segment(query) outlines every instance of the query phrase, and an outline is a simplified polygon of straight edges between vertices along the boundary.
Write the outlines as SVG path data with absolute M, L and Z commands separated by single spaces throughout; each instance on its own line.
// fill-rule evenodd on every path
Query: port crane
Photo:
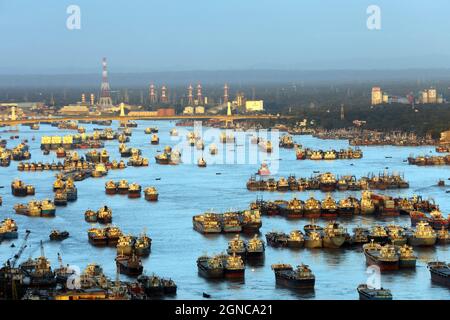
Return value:
M 9 264 L 11 268 L 14 268 L 18 260 L 27 246 L 27 240 L 31 232 L 30 230 L 26 230 L 26 233 L 23 241 L 21 246 L 20 246 L 19 250 L 13 257 L 13 258 L 8 260 L 8 264 Z

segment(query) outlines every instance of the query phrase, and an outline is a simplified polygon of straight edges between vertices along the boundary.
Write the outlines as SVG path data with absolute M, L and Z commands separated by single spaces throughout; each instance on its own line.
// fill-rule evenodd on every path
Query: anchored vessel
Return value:
M 246 252 L 246 246 L 243 240 L 241 239 L 240 239 L 239 235 L 236 235 L 233 239 L 228 242 L 228 244 L 227 253 L 230 255 L 234 254 L 242 256 L 245 256 Z
M 233 254 L 227 257 L 226 258 L 224 264 L 224 275 L 226 278 L 239 279 L 244 278 L 245 276 L 245 266 L 241 256 L 237 255 L 234 252 Z
M 218 233 L 222 232 L 222 229 L 219 215 L 215 213 L 205 213 L 201 215 L 197 215 L 193 217 L 193 226 L 196 231 L 207 234 L 208 233 Z
M 98 210 L 97 215 L 97 221 L 100 223 L 107 224 L 112 222 L 112 210 L 108 207 L 106 205 L 104 206 Z
M 210 256 L 203 255 L 197 259 L 197 263 L 198 271 L 200 275 L 206 278 L 223 278 L 224 276 L 224 264 L 222 258 L 218 256 L 208 257 Z
M 154 187 L 148 187 L 144 189 L 144 195 L 146 200 L 149 201 L 157 201 L 158 199 L 158 193 L 156 188 Z
M 315 283 L 315 277 L 308 265 L 301 264 L 294 270 L 290 264 L 273 264 L 271 267 L 275 274 L 276 284 L 290 288 L 297 289 L 314 289 Z
M 143 266 L 141 261 L 139 257 L 133 252 L 131 256 L 122 255 L 118 255 L 116 258 L 116 264 L 119 270 L 119 272 L 125 274 L 129 276 L 138 276 L 142 274 L 143 270 Z
M 323 231 L 323 247 L 328 248 L 337 248 L 341 247 L 344 243 L 347 237 L 347 230 L 341 226 L 336 222 L 329 222 L 326 226 Z
M 132 183 L 129 185 L 128 192 L 128 198 L 137 198 L 141 197 L 141 191 L 142 189 L 140 185 L 136 183 Z
M 429 262 L 427 266 L 430 272 L 432 281 L 447 287 L 450 288 L 450 265 L 445 262 L 439 261 L 431 261 L 433 262 Z
M 255 258 L 260 258 L 264 257 L 265 251 L 265 246 L 264 242 L 260 239 L 259 240 L 258 235 L 255 234 L 253 238 L 248 241 L 246 245 L 246 258 L 249 259 Z
M 431 246 L 435 245 L 437 238 L 436 232 L 434 231 L 428 223 L 423 221 L 419 221 L 416 226 L 416 230 L 411 234 L 408 237 L 408 243 L 412 246 Z
M 399 270 L 399 256 L 394 246 L 390 245 L 381 246 L 380 244 L 376 243 L 372 240 L 370 243 L 363 245 L 364 255 L 365 253 L 366 261 L 367 265 L 375 265 L 379 267 L 381 271 L 392 270 Z
M 412 247 L 405 244 L 404 246 L 398 248 L 399 256 L 399 267 L 402 268 L 415 268 L 416 266 L 416 262 L 417 258 L 414 254 L 413 248 Z
M 49 236 L 50 240 L 54 240 L 61 241 L 69 237 L 69 232 L 65 231 L 53 230 L 52 231 Z
M 390 290 L 388 289 L 379 288 L 379 289 L 374 288 L 370 288 L 365 284 L 360 284 L 357 288 L 360 300 L 392 300 L 392 295 Z
M 4 239 L 14 239 L 18 238 L 18 227 L 16 223 L 13 219 L 7 218 L 1 222 L 0 227 L 0 241 Z

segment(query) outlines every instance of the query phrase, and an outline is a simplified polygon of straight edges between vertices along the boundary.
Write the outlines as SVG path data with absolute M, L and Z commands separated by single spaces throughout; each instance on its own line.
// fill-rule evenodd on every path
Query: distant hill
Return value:
M 118 73 L 110 72 L 110 79 L 111 87 L 140 87 L 147 86 L 151 81 L 157 84 L 178 85 L 183 85 L 200 82 L 204 85 L 213 85 L 227 83 L 242 85 L 293 83 L 309 85 L 313 84 L 366 83 L 381 84 L 391 82 L 409 81 L 420 82 L 445 82 L 450 81 L 450 69 L 414 69 L 392 70 L 329 70 L 325 71 L 279 70 L 260 70 L 229 70 L 207 71 L 178 71 L 134 73 Z M 0 74 L 0 87 L 13 87 L 17 88 L 26 87 L 37 87 L 41 88 L 56 87 L 98 87 L 101 80 L 101 72 L 97 74 L 90 73 L 82 74 L 15 75 Z

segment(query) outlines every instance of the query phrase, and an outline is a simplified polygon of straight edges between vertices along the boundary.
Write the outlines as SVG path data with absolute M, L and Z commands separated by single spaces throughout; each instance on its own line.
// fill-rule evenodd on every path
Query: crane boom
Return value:
M 20 248 L 19 247 L 19 251 L 15 254 L 10 263 L 10 264 L 13 269 L 15 265 L 18 260 L 27 246 L 27 244 L 26 243 L 31 231 L 27 230 L 26 229 L 26 233 L 24 239 Z

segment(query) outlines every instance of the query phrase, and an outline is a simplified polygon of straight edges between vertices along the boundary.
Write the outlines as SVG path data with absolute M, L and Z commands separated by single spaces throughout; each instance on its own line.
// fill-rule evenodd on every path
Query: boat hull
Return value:
M 341 236 L 329 237 L 325 236 L 323 239 L 323 247 L 326 248 L 339 248 L 344 244 L 345 240 L 345 236 Z
M 368 265 L 374 265 L 379 267 L 381 271 L 385 271 L 398 270 L 399 268 L 399 262 L 398 260 L 392 261 L 381 261 L 379 260 L 375 257 L 366 252 L 365 251 L 366 263 Z
M 416 259 L 401 259 L 400 257 L 399 263 L 399 267 L 402 268 L 415 268 L 416 266 Z
M 301 279 L 294 279 L 286 278 L 278 274 L 275 275 L 276 280 L 276 284 L 282 286 L 287 287 L 293 289 L 314 289 L 315 283 L 315 279 L 313 278 Z
M 306 248 L 312 249 L 315 248 L 322 248 L 323 244 L 323 243 L 322 239 L 317 240 L 313 240 L 305 239 L 304 246 Z
M 409 237 L 408 240 L 408 244 L 412 246 L 431 246 L 435 245 L 437 239 L 436 237 L 430 238 L 423 238 Z
M 225 268 L 224 270 L 224 274 L 225 278 L 232 279 L 241 279 L 245 277 L 245 269 L 229 269 Z

